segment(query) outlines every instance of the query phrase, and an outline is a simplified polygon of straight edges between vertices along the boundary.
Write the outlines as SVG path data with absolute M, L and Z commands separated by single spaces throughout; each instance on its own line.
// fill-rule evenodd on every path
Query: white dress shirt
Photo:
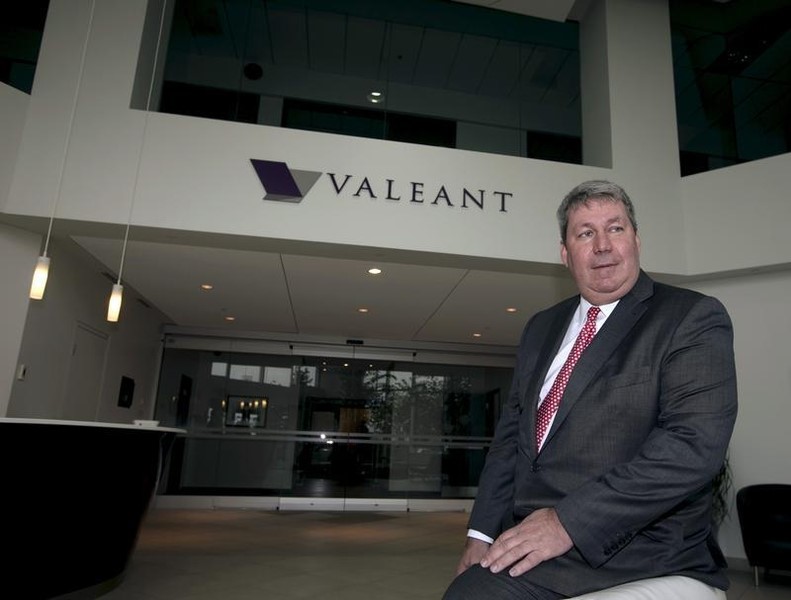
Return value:
M 577 338 L 587 319 L 587 313 L 592 304 L 582 298 L 573 315 L 557 353 L 550 365 L 540 392 L 538 406 L 542 403 L 551 388 L 560 370 L 567 359 Z M 599 306 L 600 311 L 596 321 L 596 331 L 597 333 L 620 301 L 616 300 L 615 302 Z M 470 528 L 467 535 L 471 537 L 492 543 L 493 539 L 482 533 Z M 554 414 L 541 441 L 542 447 L 554 419 Z

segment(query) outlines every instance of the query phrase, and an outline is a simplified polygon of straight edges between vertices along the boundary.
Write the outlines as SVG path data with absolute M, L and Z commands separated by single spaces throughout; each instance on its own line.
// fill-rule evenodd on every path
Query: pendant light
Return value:
M 77 80 L 65 139 L 56 192 L 50 216 L 42 254 L 38 257 L 33 276 L 29 293 L 29 298 L 35 300 L 43 299 L 49 274 L 50 258 L 48 254 L 49 244 L 56 212 L 61 196 L 63 178 L 78 101 L 87 53 L 88 42 L 91 36 L 95 5 L 95 0 L 91 4 L 87 33 L 83 44 Z
M 143 153 L 149 121 L 154 84 L 157 76 L 159 55 L 165 16 L 167 12 L 167 0 L 162 3 L 159 26 L 149 86 L 145 108 L 145 114 L 134 182 L 131 193 L 131 197 L 123 241 L 120 263 L 116 282 L 113 284 L 109 300 L 106 318 L 107 322 L 118 322 L 123 299 L 123 292 L 122 277 L 132 218 L 142 160 Z

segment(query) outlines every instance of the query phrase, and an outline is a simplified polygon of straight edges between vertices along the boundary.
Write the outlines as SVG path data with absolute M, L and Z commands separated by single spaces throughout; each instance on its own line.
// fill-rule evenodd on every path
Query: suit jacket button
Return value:
M 541 466 L 537 464 L 533 463 L 531 466 L 531 471 L 533 472 L 537 472 L 541 470 Z

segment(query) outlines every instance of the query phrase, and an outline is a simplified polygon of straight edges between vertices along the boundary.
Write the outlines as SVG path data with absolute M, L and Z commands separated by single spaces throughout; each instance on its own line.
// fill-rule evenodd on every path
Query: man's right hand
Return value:
M 489 548 L 490 544 L 482 540 L 476 538 L 468 537 L 465 548 L 460 561 L 458 565 L 456 575 L 460 574 L 466 570 L 471 566 L 479 564 Z

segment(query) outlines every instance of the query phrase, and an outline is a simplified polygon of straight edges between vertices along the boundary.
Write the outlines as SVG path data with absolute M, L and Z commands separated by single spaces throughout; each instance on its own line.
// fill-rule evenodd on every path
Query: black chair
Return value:
M 744 547 L 748 560 L 754 571 L 755 585 L 759 586 L 758 568 L 762 567 L 766 576 L 770 569 L 789 571 L 791 567 L 791 484 L 758 484 L 744 487 L 738 491 L 736 498 L 737 508 Z

